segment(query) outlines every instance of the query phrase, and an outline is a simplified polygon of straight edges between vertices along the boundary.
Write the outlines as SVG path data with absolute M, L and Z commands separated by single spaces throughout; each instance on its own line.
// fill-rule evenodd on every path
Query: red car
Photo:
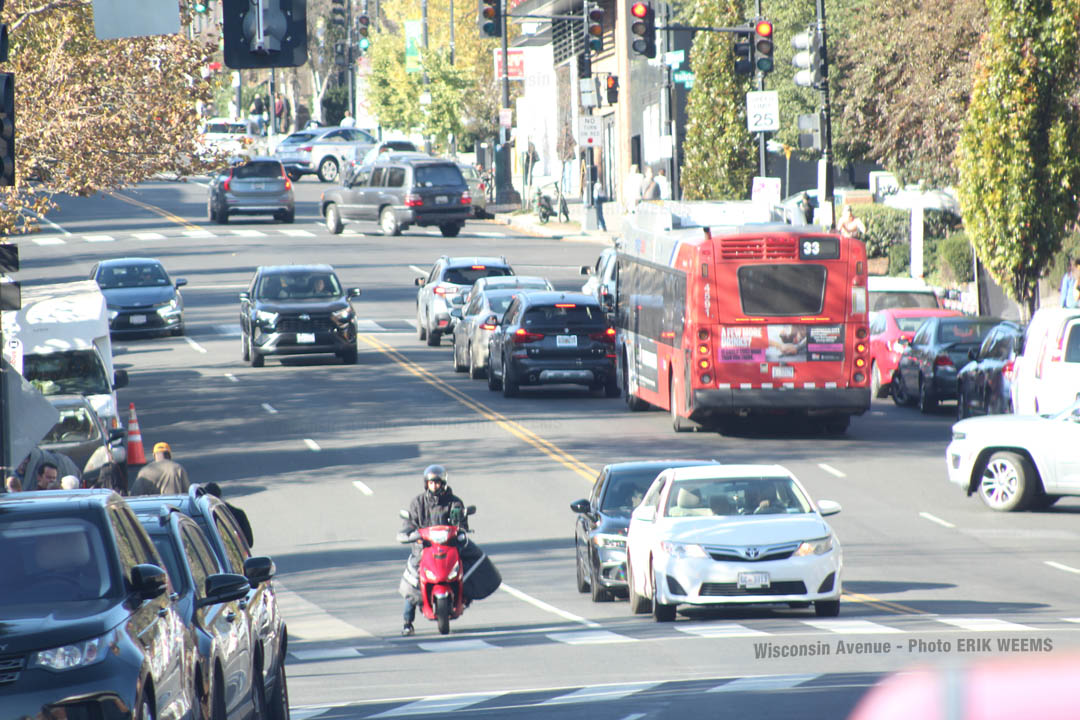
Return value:
M 963 315 L 959 311 L 933 308 L 891 308 L 877 312 L 871 322 L 870 331 L 871 381 L 871 397 L 886 397 L 889 393 L 894 372 L 897 368 L 900 356 L 924 320 L 929 317 L 956 316 Z

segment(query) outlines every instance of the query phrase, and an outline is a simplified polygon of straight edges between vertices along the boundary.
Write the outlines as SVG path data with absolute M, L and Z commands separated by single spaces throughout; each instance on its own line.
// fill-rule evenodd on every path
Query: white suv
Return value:
M 1012 390 L 1014 412 L 1020 414 L 1054 414 L 1069 406 L 1080 394 L 1080 308 L 1045 307 L 1037 310 L 1028 327 L 1023 352 L 1014 363 Z
M 441 256 L 426 276 L 416 278 L 415 283 L 419 288 L 417 295 L 417 326 L 419 340 L 425 340 L 429 346 L 439 346 L 442 335 L 453 333 L 453 321 L 450 312 L 454 305 L 453 298 L 460 293 L 466 293 L 476 280 L 484 277 L 513 275 L 514 271 L 504 257 L 454 257 Z

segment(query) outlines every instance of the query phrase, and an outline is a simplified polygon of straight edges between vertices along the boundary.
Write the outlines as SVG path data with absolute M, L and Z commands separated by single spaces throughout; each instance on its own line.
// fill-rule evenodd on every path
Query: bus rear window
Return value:
M 822 312 L 827 272 L 825 266 L 806 264 L 790 264 L 786 265 L 745 265 L 738 269 L 739 290 L 743 311 L 748 316 L 779 316 L 812 315 Z

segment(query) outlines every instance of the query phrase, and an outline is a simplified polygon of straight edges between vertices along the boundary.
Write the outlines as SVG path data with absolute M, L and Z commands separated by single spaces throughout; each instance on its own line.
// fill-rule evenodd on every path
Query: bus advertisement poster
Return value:
M 723 327 L 720 335 L 719 362 L 724 363 L 742 362 L 747 363 L 777 362 L 792 363 L 812 361 L 843 361 L 843 325 L 774 324 L 765 326 L 739 327 Z

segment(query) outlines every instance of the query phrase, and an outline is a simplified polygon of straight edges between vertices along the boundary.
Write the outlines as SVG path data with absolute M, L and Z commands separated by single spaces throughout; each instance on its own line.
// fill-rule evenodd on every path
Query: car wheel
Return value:
M 462 228 L 462 224 L 452 223 L 439 225 L 441 234 L 445 237 L 456 237 Z
M 459 373 L 464 372 L 469 369 L 467 364 L 459 361 L 458 344 L 455 339 L 453 355 L 453 367 L 454 371 Z
M 502 384 L 503 396 L 508 398 L 517 396 L 519 392 L 519 386 L 517 378 L 513 374 L 512 366 L 508 365 L 504 358 L 502 370 Z
M 963 390 L 959 390 L 957 398 L 957 420 L 962 420 L 969 416 L 967 405 L 967 400 L 966 395 Z
M 218 224 L 228 224 L 229 218 L 228 212 L 223 208 L 219 208 L 215 213 L 215 219 Z
M 264 366 L 265 362 L 264 356 L 260 355 L 252 345 L 250 348 L 250 365 L 255 368 L 259 368 Z
M 628 558 L 627 562 L 628 574 L 628 597 L 630 610 L 632 614 L 644 614 L 650 612 L 651 608 L 651 603 L 649 599 L 636 593 L 635 580 L 632 566 Z
M 384 235 L 391 236 L 397 236 L 401 234 L 401 228 L 391 207 L 384 207 L 380 214 L 380 227 Z
M 155 711 L 148 697 L 144 694 L 137 702 L 136 720 L 155 720 Z
M 339 234 L 343 231 L 344 225 L 342 221 L 338 210 L 335 203 L 331 203 L 326 207 L 325 214 L 325 223 L 329 232 L 333 234 Z
M 689 421 L 678 414 L 674 383 L 672 377 L 669 381 L 669 402 L 670 412 L 673 430 L 677 433 L 688 432 L 691 428 Z
M 213 201 L 212 199 L 209 199 L 207 205 L 208 220 L 211 222 L 216 222 L 216 214 Z
M 651 571 L 650 575 L 653 600 L 652 605 L 652 613 L 656 622 L 671 622 L 675 620 L 676 616 L 676 604 L 662 604 L 657 601 L 658 596 L 655 575 L 655 571 Z
M 242 353 L 242 360 L 247 363 L 250 359 L 250 353 L 248 339 L 246 334 L 242 331 L 241 337 Z
M 485 369 L 475 365 L 470 346 L 470 349 L 468 353 L 468 363 L 470 379 L 477 380 L 484 378 L 486 374 Z
M 441 345 L 441 332 L 437 331 L 430 327 L 427 331 L 426 345 L 433 347 L 437 347 Z
M 495 377 L 495 374 L 491 362 L 490 353 L 489 355 L 489 362 L 487 372 L 487 386 L 490 391 L 497 391 L 501 389 L 501 380 Z
M 938 401 L 931 388 L 933 382 L 921 377 L 920 376 L 919 390 L 918 407 L 921 413 L 926 414 L 932 413 L 937 410 Z
M 427 334 L 427 330 L 425 325 L 423 322 L 421 317 L 419 305 L 418 304 L 417 313 L 417 318 L 416 322 L 418 339 L 422 341 L 426 340 Z
M 354 365 L 358 363 L 358 348 L 354 345 L 353 347 L 345 351 L 342 355 L 343 362 L 347 365 Z
M 1036 491 L 1039 480 L 1033 467 L 1027 458 L 1017 453 L 1006 451 L 999 451 L 990 456 L 983 470 L 978 492 L 980 499 L 992 510 L 1006 512 L 1021 510 L 1026 507 Z
M 814 602 L 815 615 L 819 617 L 837 617 L 840 612 L 840 599 L 834 600 L 820 600 Z
M 585 579 L 584 567 L 581 560 L 580 547 L 575 547 L 575 554 L 576 578 L 576 585 L 578 593 L 585 593 L 590 591 L 590 583 Z
M 253 709 L 253 718 L 258 719 L 267 717 L 267 703 L 263 673 L 258 668 L 254 668 L 252 673 L 253 687 L 252 691 Z
M 326 157 L 320 163 L 317 173 L 321 182 L 333 182 L 337 179 L 339 172 L 339 167 L 337 161 L 331 157 Z
M 886 384 L 883 388 L 882 383 L 880 370 L 876 361 L 873 361 L 871 371 L 871 398 L 883 398 L 888 394 L 889 388 Z
M 286 224 L 291 224 L 295 222 L 295 209 L 283 212 L 280 216 L 280 221 Z
M 891 384 L 894 403 L 898 406 L 905 407 L 909 406 L 913 404 L 913 399 L 911 395 L 908 391 L 903 376 L 898 369 L 894 371 L 893 380 Z
M 287 677 L 284 665 L 284 658 L 281 658 L 278 663 L 277 671 L 275 674 L 274 687 L 270 701 L 269 712 L 270 720 L 290 720 L 289 700 L 287 684 Z

